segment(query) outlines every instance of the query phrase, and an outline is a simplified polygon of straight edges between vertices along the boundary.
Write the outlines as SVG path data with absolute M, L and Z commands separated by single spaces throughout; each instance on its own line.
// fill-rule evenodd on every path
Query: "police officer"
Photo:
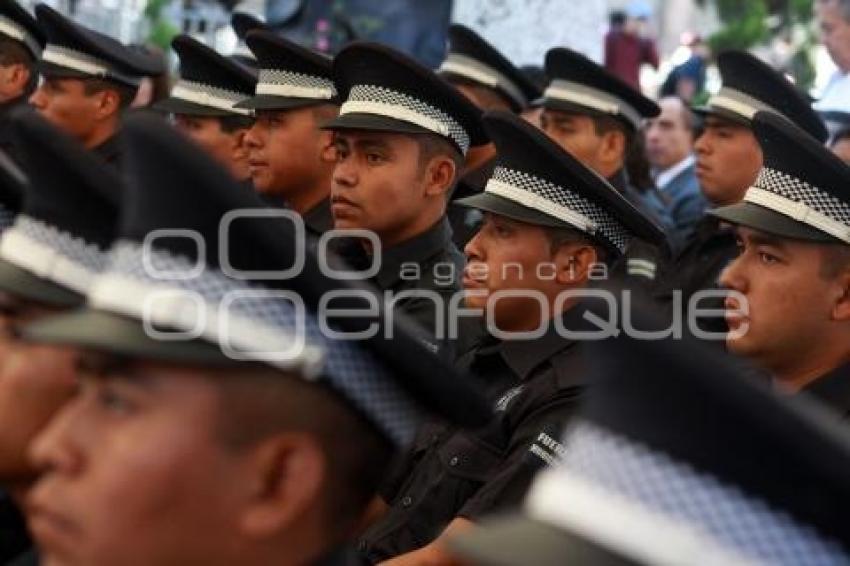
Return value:
M 465 564 L 507 566 L 577 564 L 597 565 L 726 564 L 844 564 L 850 562 L 850 482 L 845 471 L 850 464 L 850 453 L 845 436 L 826 424 L 825 414 L 810 405 L 778 397 L 738 372 L 714 351 L 707 352 L 681 340 L 645 341 L 623 334 L 614 340 L 590 344 L 594 386 L 584 407 L 567 432 L 563 464 L 537 476 L 520 513 L 492 521 L 452 543 Z
M 588 384 L 576 332 L 583 330 L 584 309 L 579 299 L 593 277 L 622 254 L 635 236 L 654 243 L 664 235 L 606 182 L 520 117 L 503 112 L 484 115 L 485 125 L 497 148 L 497 164 L 484 192 L 459 202 L 482 210 L 485 216 L 480 231 L 466 246 L 468 265 L 464 273 L 465 307 L 487 319 L 488 334 L 457 363 L 487 389 L 495 414 L 487 426 L 470 432 L 435 423 L 422 429 L 414 448 L 381 492 L 386 508 L 366 532 L 360 544 L 362 554 L 370 564 L 390 559 L 388 564 L 446 563 L 441 535 L 468 528 L 483 515 L 520 501 L 536 470 L 558 459 L 560 430 L 577 408 Z
M 850 169 L 818 141 L 775 113 L 759 111 L 752 126 L 764 154 L 764 164 L 755 181 L 739 203 L 715 209 L 711 214 L 733 224 L 738 246 L 738 256 L 723 271 L 719 282 L 735 294 L 726 299 L 726 317 L 730 330 L 726 342 L 727 348 L 768 371 L 779 389 L 793 393 L 802 391 L 817 398 L 832 408 L 845 419 L 850 418 L 850 194 L 847 189 L 850 178 Z
M 704 116 L 704 128 L 695 145 L 697 160 L 697 175 L 701 190 L 711 206 L 731 204 L 742 199 L 747 189 L 754 181 L 762 163 L 762 154 L 751 128 L 752 116 L 759 110 L 771 111 L 795 123 L 819 140 L 826 140 L 826 129 L 806 98 L 784 76 L 746 52 L 730 51 L 717 56 L 723 85 L 720 91 L 709 99 L 706 106 L 694 109 Z M 701 290 L 715 289 L 720 271 L 736 255 L 735 236 L 713 217 L 707 216 L 697 226 L 693 236 L 660 276 L 657 288 L 661 302 L 671 301 L 674 291 L 681 291 L 684 302 Z M 721 331 L 725 328 L 722 320 L 705 320 L 704 325 L 707 330 Z
M 634 205 L 667 230 L 672 225 L 667 208 L 654 187 L 636 187 L 637 179 L 630 179 L 627 162 L 637 146 L 643 119 L 657 117 L 660 111 L 658 105 L 580 53 L 564 48 L 553 48 L 546 53 L 545 70 L 551 81 L 543 95 L 542 128 L 549 136 L 583 163 L 604 177 Z
M 128 118 L 123 135 L 127 144 L 128 186 L 121 232 L 110 252 L 110 266 L 93 282 L 87 309 L 30 325 L 25 336 L 42 343 L 83 347 L 81 391 L 31 446 L 34 461 L 45 471 L 30 494 L 29 520 L 46 562 L 98 566 L 116 563 L 163 564 L 312 564 L 350 536 L 394 451 L 408 444 L 423 414 L 475 425 L 489 412 L 464 379 L 407 333 L 405 321 L 376 316 L 339 318 L 317 308 L 328 292 L 364 291 L 325 277 L 289 222 L 249 216 L 269 211 L 252 191 L 231 181 L 221 167 L 177 133 L 149 115 Z M 375 323 L 380 331 L 355 342 L 353 334 Z M 354 298 L 342 303 L 361 307 L 370 304 Z M 300 263 L 301 268 L 287 278 L 283 271 Z
M 9 155 L 14 155 L 9 124 L 10 116 L 14 109 L 25 106 L 30 96 L 37 86 L 39 78 L 37 64 L 45 44 L 45 37 L 34 17 L 14 0 L 0 4 L 0 150 Z
M 117 222 L 121 180 L 107 165 L 34 113 L 28 113 L 13 122 L 16 146 L 30 181 L 23 192 L 23 205 L 12 226 L 6 229 L 0 239 L 0 299 L 2 303 L 0 347 L 0 485 L 19 506 L 37 474 L 27 457 L 27 449 L 33 438 L 76 391 L 76 357 L 73 353 L 22 342 L 17 331 L 19 326 L 81 305 L 93 275 L 105 264 L 105 249 L 114 236 Z M 10 550 L 25 552 L 21 540 L 29 547 L 28 539 L 19 533 L 19 542 L 4 541 L 0 555 Z M 0 530 L 7 528 L 0 519 Z M 20 560 L 32 560 L 31 554 Z
M 412 316 L 437 339 L 434 349 L 447 344 L 446 313 L 458 288 L 464 259 L 451 241 L 451 229 L 445 215 L 447 201 L 462 171 L 464 156 L 469 148 L 486 143 L 478 109 L 455 89 L 433 73 L 404 55 L 382 45 L 358 42 L 342 50 L 333 62 L 334 83 L 343 103 L 338 117 L 325 126 L 335 132 L 337 155 L 331 190 L 331 203 L 335 229 L 371 230 L 380 245 L 380 256 L 374 248 L 376 242 L 354 241 L 340 252 L 356 267 L 378 269 L 373 279 L 379 289 L 389 292 L 396 308 Z
M 520 113 L 527 109 L 531 102 L 539 98 L 542 93 L 522 71 L 474 31 L 460 24 L 452 24 L 448 31 L 448 53 L 437 72 L 483 111 L 502 110 Z M 452 195 L 453 199 L 460 199 L 482 191 L 495 165 L 495 149 L 492 143 L 469 149 L 463 175 Z M 450 204 L 448 212 L 457 245 L 462 248 L 474 234 L 481 217 L 474 209 Z
M 256 76 L 246 68 L 187 35 L 181 35 L 172 40 L 172 47 L 180 59 L 180 79 L 172 88 L 169 97 L 155 104 L 153 108 L 172 114 L 176 126 L 222 164 L 238 182 L 250 183 L 250 176 L 247 152 L 244 141 L 246 133 L 254 121 L 251 110 L 234 107 L 237 103 L 252 94 L 256 83 Z
M 338 115 L 338 103 L 331 75 L 331 59 L 278 36 L 268 31 L 251 31 L 246 40 L 256 58 L 260 76 L 254 96 L 240 103 L 237 107 L 253 109 L 257 119 L 245 138 L 254 188 L 268 200 L 280 205 L 285 204 L 301 215 L 309 233 L 317 237 L 334 226 L 329 202 L 331 178 L 336 156 L 332 133 L 320 127 Z
M 130 105 L 143 77 L 158 75 L 164 71 L 161 61 L 149 54 L 128 47 L 109 37 L 79 25 L 44 4 L 36 6 L 36 17 L 47 38 L 47 44 L 41 58 L 42 83 L 30 98 L 30 102 L 45 118 L 116 168 L 120 165 L 120 148 L 117 137 L 121 115 Z

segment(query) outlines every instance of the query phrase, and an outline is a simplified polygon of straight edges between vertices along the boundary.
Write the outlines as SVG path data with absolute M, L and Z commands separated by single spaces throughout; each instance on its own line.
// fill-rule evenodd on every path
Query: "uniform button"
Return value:
M 455 456 L 450 459 L 449 464 L 452 467 L 456 467 L 459 463 L 459 458 L 456 456 Z
M 406 508 L 411 506 L 413 501 L 411 497 L 407 496 L 403 498 L 402 502 L 402 506 Z

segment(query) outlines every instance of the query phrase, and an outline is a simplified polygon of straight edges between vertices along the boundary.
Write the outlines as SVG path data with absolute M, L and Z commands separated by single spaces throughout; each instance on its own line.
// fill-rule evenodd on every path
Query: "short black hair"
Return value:
M 29 77 L 22 95 L 28 98 L 37 88 L 39 76 L 36 60 L 30 51 L 20 43 L 7 37 L 0 36 L 0 65 L 9 66 L 16 64 L 21 64 L 29 71 Z
M 574 228 L 564 227 L 544 227 L 545 232 L 550 243 L 550 251 L 553 255 L 560 246 L 570 243 L 578 243 L 590 246 L 595 249 L 597 256 L 597 262 L 602 263 L 609 267 L 614 256 L 609 251 L 609 249 L 591 236 Z
M 483 103 L 481 107 L 482 111 L 499 110 L 503 110 L 513 112 L 513 105 L 508 98 L 495 89 L 457 75 L 446 73 L 446 80 L 456 87 L 464 87 L 473 90 Z
M 458 149 L 450 142 L 440 136 L 429 134 L 412 134 L 413 138 L 417 141 L 419 148 L 419 164 L 420 172 L 423 172 L 425 167 L 430 160 L 438 156 L 447 156 L 454 162 L 456 173 L 451 187 L 449 187 L 449 195 L 459 180 L 465 162 L 464 157 Z

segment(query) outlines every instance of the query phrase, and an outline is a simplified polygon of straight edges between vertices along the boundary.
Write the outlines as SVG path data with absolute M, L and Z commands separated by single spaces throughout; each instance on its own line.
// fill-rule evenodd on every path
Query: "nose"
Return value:
M 46 107 L 46 96 L 42 85 L 33 92 L 29 99 L 29 103 L 38 110 L 41 111 Z
M 65 405 L 49 423 L 45 429 L 41 431 L 31 443 L 28 454 L 30 461 L 36 469 L 45 472 L 56 472 L 64 474 L 73 474 L 79 471 L 82 463 L 81 454 L 73 440 L 74 425 L 78 412 L 80 401 L 79 396 Z
M 336 162 L 333 169 L 333 185 L 347 188 L 355 186 L 358 180 L 357 169 L 353 159 L 344 157 L 339 157 Z
M 740 292 L 745 293 L 747 289 L 746 279 L 744 275 L 743 263 L 745 262 L 743 254 L 730 262 L 723 270 L 719 278 L 720 285 L 724 288 Z
M 246 133 L 244 140 L 245 147 L 250 150 L 260 148 L 263 144 L 260 130 L 261 126 L 257 120 Z
M 483 260 L 482 239 L 480 228 L 467 243 L 464 248 L 464 252 L 467 258 L 467 261 L 478 260 Z
M 710 153 L 711 147 L 706 134 L 702 133 L 698 137 L 695 142 L 694 147 L 695 152 L 699 155 L 705 155 Z

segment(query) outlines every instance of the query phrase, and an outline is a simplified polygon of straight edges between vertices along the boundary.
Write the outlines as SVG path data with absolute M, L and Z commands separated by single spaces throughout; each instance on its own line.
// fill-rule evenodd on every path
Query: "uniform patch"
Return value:
M 508 390 L 495 404 L 494 408 L 495 412 L 505 412 L 507 408 L 511 401 L 521 393 L 524 389 L 524 385 L 520 385 L 515 387 Z
M 559 463 L 563 458 L 565 454 L 565 448 L 559 441 L 555 439 L 546 432 L 540 432 L 529 449 L 529 452 L 544 462 L 546 465 L 553 466 Z

